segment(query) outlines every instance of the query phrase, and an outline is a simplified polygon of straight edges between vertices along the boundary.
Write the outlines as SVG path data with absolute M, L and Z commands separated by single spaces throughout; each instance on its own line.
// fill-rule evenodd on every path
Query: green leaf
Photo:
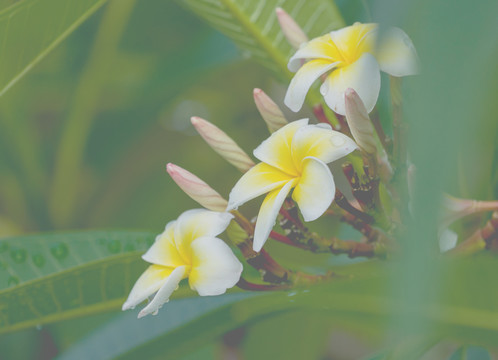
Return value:
M 473 346 L 463 346 L 460 348 L 450 356 L 449 360 L 491 360 L 491 357 L 487 349 L 481 347 Z
M 9 238 L 0 240 L 0 333 L 12 331 L 32 326 L 119 308 L 139 275 L 147 265 L 139 256 L 150 246 L 154 239 L 153 234 L 142 232 L 83 232 L 70 234 L 51 234 Z
M 185 299 L 173 300 L 163 307 L 157 316 L 149 316 L 139 320 L 137 318 L 138 309 L 120 314 L 87 337 L 75 344 L 58 358 L 59 360 L 66 359 L 89 358 L 96 359 L 110 359 L 127 352 L 136 347 L 144 344 L 166 332 L 172 332 L 180 329 L 187 324 L 207 314 L 223 309 L 244 299 L 250 298 L 258 295 L 257 293 L 247 292 L 246 293 L 230 294 L 214 297 L 196 297 Z M 146 351 L 141 357 L 147 358 Z M 214 335 L 218 334 L 217 330 Z
M 277 73 L 283 74 L 289 77 L 290 73 L 287 69 L 287 62 L 293 50 L 284 37 L 277 20 L 275 9 L 281 7 L 289 13 L 303 29 L 310 38 L 322 35 L 329 31 L 345 26 L 339 11 L 332 0 L 257 0 L 253 1 L 237 0 L 180 0 L 185 5 L 215 28 L 232 39 L 242 50 L 246 54 L 254 58 L 263 65 Z
M 294 311 L 320 315 L 324 321 L 339 327 L 358 328 L 372 336 L 381 336 L 389 325 L 389 317 L 408 313 L 430 320 L 445 338 L 461 339 L 485 345 L 494 345 L 498 329 L 498 288 L 491 286 L 476 286 L 476 282 L 493 284 L 492 279 L 498 268 L 498 263 L 491 256 L 444 263 L 447 274 L 444 284 L 445 296 L 436 303 L 421 304 L 417 309 L 388 295 L 390 268 L 381 263 L 373 261 L 335 268 L 336 273 L 350 276 L 341 276 L 331 282 L 289 292 L 272 292 L 246 298 L 230 295 L 218 297 L 220 303 L 189 316 L 196 307 L 211 302 L 210 298 L 197 298 L 182 302 L 171 302 L 159 313 L 168 320 L 153 322 L 159 329 L 144 331 L 150 335 L 142 334 L 142 330 L 134 331 L 135 327 L 142 327 L 141 320 L 132 319 L 128 322 L 103 328 L 92 336 L 93 340 L 85 343 L 85 349 L 97 348 L 103 343 L 115 344 L 115 339 L 123 339 L 116 347 L 120 351 L 113 352 L 111 357 L 123 359 L 149 358 L 174 359 L 210 342 L 227 331 L 254 323 L 285 312 Z M 187 317 L 185 322 L 171 326 L 167 323 L 177 317 Z M 169 305 L 189 303 L 191 307 L 175 307 L 168 309 Z M 133 341 L 134 337 L 140 337 L 140 341 Z M 130 346 L 123 345 L 129 341 Z
M 31 69 L 91 15 L 104 4 L 106 0 L 20 0 L 15 2 L 11 1 L 0 1 L 0 97 L 25 75 Z

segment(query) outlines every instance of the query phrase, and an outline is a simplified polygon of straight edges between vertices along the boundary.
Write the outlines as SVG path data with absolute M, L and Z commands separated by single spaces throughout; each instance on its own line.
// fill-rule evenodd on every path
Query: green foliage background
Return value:
M 175 2 L 156 0 L 0 0 L 0 271 L 0 359 L 63 359 L 146 358 L 205 359 L 226 357 L 232 343 L 246 359 L 421 359 L 485 359 L 498 356 L 498 289 L 495 285 L 498 266 L 495 254 L 480 254 L 463 260 L 449 261 L 437 256 L 436 225 L 437 199 L 442 190 L 463 197 L 490 199 L 498 197 L 497 137 L 498 49 L 497 3 L 493 1 L 470 1 L 320 0 L 179 0 Z M 262 88 L 281 104 L 290 76 L 285 67 L 291 49 L 280 33 L 273 10 L 277 5 L 286 8 L 312 37 L 356 21 L 373 21 L 402 27 L 417 44 L 423 75 L 405 80 L 406 118 L 410 127 L 410 152 L 417 169 L 419 195 L 413 201 L 415 218 L 406 239 L 401 239 L 402 255 L 395 261 L 354 263 L 346 259 L 305 254 L 276 244 L 268 244 L 284 264 L 313 270 L 339 267 L 349 278 L 292 292 L 254 293 L 237 291 L 216 298 L 199 298 L 183 287 L 158 316 L 137 320 L 134 312 L 120 313 L 119 307 L 145 265 L 138 257 L 169 220 L 198 205 L 181 192 L 165 173 L 165 164 L 170 161 L 190 170 L 226 196 L 240 174 L 207 148 L 189 124 L 191 115 L 203 116 L 225 130 L 249 152 L 268 135 L 252 100 L 252 88 Z M 390 122 L 387 79 L 383 79 L 379 110 L 388 131 Z

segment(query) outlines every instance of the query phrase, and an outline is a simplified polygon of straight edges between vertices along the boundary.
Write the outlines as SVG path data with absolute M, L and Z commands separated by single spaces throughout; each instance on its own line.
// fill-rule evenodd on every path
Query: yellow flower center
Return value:
M 327 45 L 324 50 L 324 55 L 331 58 L 336 62 L 340 63 L 336 66 L 339 68 L 349 65 L 357 61 L 364 53 L 373 51 L 375 44 L 375 36 L 372 36 L 372 31 L 376 29 L 374 24 L 356 24 L 348 28 L 344 29 L 340 32 L 334 34 L 334 36 L 326 35 L 327 39 Z

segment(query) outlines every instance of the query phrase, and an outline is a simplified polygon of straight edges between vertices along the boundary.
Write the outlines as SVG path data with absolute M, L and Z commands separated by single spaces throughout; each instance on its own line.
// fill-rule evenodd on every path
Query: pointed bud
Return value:
M 458 198 L 445 194 L 442 200 L 442 207 L 441 226 L 446 227 L 458 220 L 466 216 L 482 212 L 493 211 L 498 211 L 498 201 L 481 201 L 470 199 L 464 199 Z
M 206 183 L 190 172 L 172 163 L 168 163 L 166 167 L 168 173 L 179 187 L 190 197 L 205 208 L 213 211 L 222 212 L 226 210 L 228 203 L 223 197 Z
M 248 155 L 225 133 L 217 127 L 204 119 L 197 117 L 192 117 L 191 121 L 196 130 L 211 147 L 216 152 L 231 164 L 242 172 L 246 172 L 255 164 Z
M 360 149 L 369 159 L 373 161 L 374 168 L 379 168 L 375 170 L 379 175 L 382 181 L 387 183 L 392 178 L 393 170 L 388 158 L 387 154 L 381 143 L 363 102 L 354 89 L 348 88 L 345 93 L 345 105 L 346 119 L 351 132 Z
M 288 124 L 288 123 L 281 110 L 278 106 L 265 92 L 260 89 L 256 88 L 253 92 L 254 100 L 258 110 L 266 123 L 269 130 L 272 134 L 275 131 Z
M 368 115 L 368 113 L 361 99 L 354 89 L 348 88 L 345 93 L 345 99 L 346 119 L 352 134 L 356 142 L 362 151 L 370 155 L 374 154 L 376 151 L 376 146 L 375 131 L 372 123 Z
M 304 32 L 301 28 L 295 21 L 286 11 L 279 7 L 276 9 L 276 13 L 281 29 L 290 45 L 296 49 L 299 49 L 301 44 L 307 42 L 308 38 Z

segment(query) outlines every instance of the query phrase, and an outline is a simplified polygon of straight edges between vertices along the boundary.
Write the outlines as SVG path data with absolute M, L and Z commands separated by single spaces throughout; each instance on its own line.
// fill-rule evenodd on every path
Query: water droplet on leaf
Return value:
M 8 286 L 18 285 L 20 283 L 20 279 L 16 276 L 10 276 L 8 279 Z
M 135 246 L 131 243 L 127 243 L 124 248 L 125 251 L 130 252 L 135 250 Z
M 2 253 L 8 250 L 9 249 L 9 245 L 6 241 L 2 241 L 1 243 L 0 241 L 0 253 Z
M 45 258 L 40 254 L 36 254 L 32 256 L 32 260 L 34 264 L 38 267 L 43 267 L 45 263 Z
M 61 260 L 68 256 L 69 251 L 67 245 L 63 243 L 58 243 L 51 246 L 50 251 L 53 256 L 59 260 Z
M 10 254 L 15 263 L 21 263 L 25 261 L 26 259 L 27 253 L 25 249 L 18 248 L 16 249 L 12 249 Z
M 117 240 L 113 240 L 109 242 L 108 241 L 107 247 L 108 251 L 112 253 L 116 253 L 120 252 L 121 248 L 121 243 Z

